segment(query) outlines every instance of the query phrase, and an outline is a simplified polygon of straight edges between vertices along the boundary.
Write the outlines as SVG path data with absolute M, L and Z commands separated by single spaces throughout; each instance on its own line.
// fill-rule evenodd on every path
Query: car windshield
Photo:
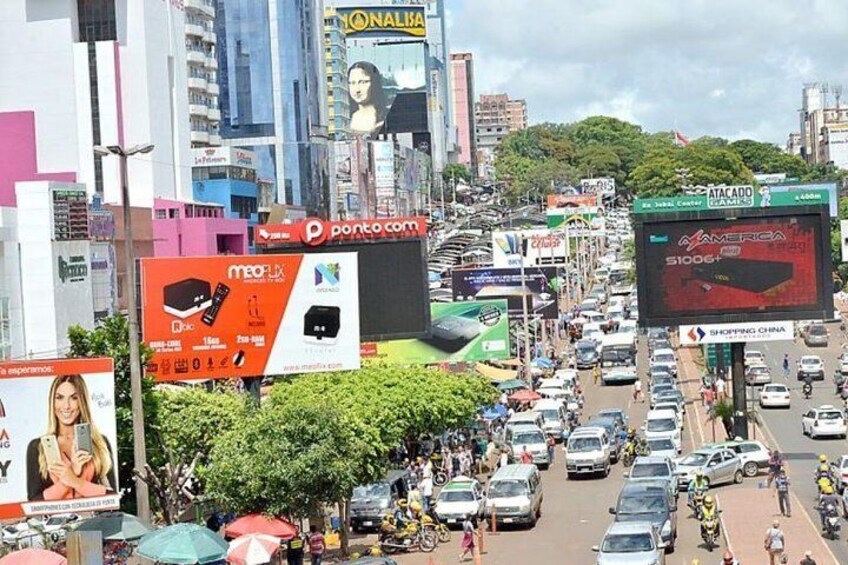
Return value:
M 657 394 L 664 392 L 670 392 L 674 390 L 674 385 L 671 383 L 656 383 L 652 388 L 652 393 Z
M 826 332 L 826 328 L 823 326 L 811 326 L 808 331 L 809 335 L 820 336 L 824 335 L 828 332 Z
M 600 550 L 605 553 L 628 553 L 647 552 L 655 549 L 651 535 L 647 533 L 639 533 L 637 534 L 624 534 L 608 535 L 604 540 Z
M 702 453 L 695 452 L 690 454 L 680 461 L 680 465 L 689 466 L 694 466 L 696 467 L 705 465 L 709 455 Z
M 527 489 L 525 481 L 517 480 L 499 480 L 490 483 L 488 498 L 502 498 L 520 496 L 526 494 Z
M 675 419 L 669 418 L 667 419 L 652 419 L 647 421 L 647 425 L 646 430 L 649 432 L 668 432 L 676 430 L 676 424 Z
M 620 422 L 623 422 L 623 412 L 617 411 L 601 410 L 598 414 L 598 416 L 612 418 Z
M 438 498 L 438 502 L 472 502 L 475 500 L 474 493 L 469 490 L 442 490 Z
M 816 365 L 820 363 L 819 359 L 817 358 L 802 358 L 801 363 L 803 365 Z
M 670 475 L 669 469 L 667 465 L 663 463 L 643 463 L 634 465 L 629 477 L 636 478 L 661 477 L 666 477 Z
M 672 440 L 667 438 L 661 438 L 659 439 L 649 439 L 648 442 L 649 446 L 652 451 L 670 451 L 677 450 Z
M 637 495 L 622 497 L 619 501 L 617 512 L 620 515 L 647 514 L 653 514 L 666 512 L 668 505 L 663 495 L 648 495 L 644 492 Z
M 583 342 L 579 342 L 576 347 L 577 352 L 581 354 L 590 354 L 594 352 L 596 347 L 595 344 L 591 343 Z
M 570 452 L 578 452 L 576 453 L 585 452 L 596 451 L 601 449 L 601 443 L 599 438 L 595 437 L 573 437 L 569 439 L 567 450 Z
M 818 412 L 818 420 L 837 420 L 843 418 L 839 411 L 829 411 L 827 412 Z
M 768 368 L 764 366 L 754 366 L 749 369 L 750 374 L 762 374 L 768 372 Z
M 69 519 L 65 517 L 52 517 L 46 520 L 45 525 L 50 526 L 54 526 L 61 525 L 65 524 Z
M 768 393 L 777 392 L 786 392 L 789 390 L 783 385 L 766 385 L 763 390 L 763 392 L 770 392 Z
M 364 486 L 358 486 L 354 488 L 352 498 L 353 501 L 364 500 L 388 497 L 390 489 L 389 485 L 385 483 L 378 483 Z
M 513 434 L 512 443 L 517 444 L 534 444 L 545 443 L 544 435 L 538 431 L 518 431 Z
M 673 354 L 659 354 L 654 357 L 654 361 L 658 363 L 671 363 L 675 362 Z
M 559 418 L 559 412 L 553 408 L 549 410 L 539 410 L 538 412 L 542 414 L 546 422 L 556 422 Z

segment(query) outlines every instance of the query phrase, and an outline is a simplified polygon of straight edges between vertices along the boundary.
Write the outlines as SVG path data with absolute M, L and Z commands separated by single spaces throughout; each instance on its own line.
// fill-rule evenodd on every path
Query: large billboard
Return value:
M 549 209 L 570 208 L 593 208 L 598 206 L 598 195 L 594 193 L 586 194 L 551 194 L 547 195 L 547 206 Z
M 373 37 L 422 38 L 426 37 L 426 27 L 425 8 L 421 6 L 364 6 L 360 7 L 340 7 L 336 9 L 341 17 L 345 32 L 347 38 Z
M 583 195 L 584 194 L 614 195 L 616 190 L 615 179 L 613 178 L 593 178 L 589 179 L 581 179 L 580 183 Z
M 545 229 L 535 229 L 533 230 L 501 231 L 492 231 L 492 265 L 497 268 L 520 267 L 523 259 L 524 266 L 565 265 L 569 253 L 569 239 L 563 231 L 557 232 Z
M 431 336 L 427 338 L 389 341 L 363 345 L 363 356 L 367 350 L 369 355 L 382 361 L 400 364 L 429 364 L 509 359 L 510 355 L 507 304 L 506 300 L 482 300 L 478 301 L 451 303 L 431 303 Z
M 348 73 L 348 83 L 350 99 L 350 128 L 354 134 L 363 135 L 390 134 L 428 131 L 426 44 L 420 41 L 409 42 L 377 43 L 369 41 L 348 41 L 347 49 Z
M 453 301 L 458 302 L 491 299 L 507 299 L 509 319 L 522 320 L 524 307 L 522 302 L 526 303 L 528 316 L 546 319 L 558 319 L 557 267 L 527 267 L 523 269 L 514 268 L 453 269 L 452 274 Z
M 113 361 L 107 358 L 63 359 L 6 363 L 0 364 L 0 519 L 12 519 L 41 514 L 74 513 L 118 509 L 120 500 L 118 485 L 118 451 L 115 414 L 115 391 Z
M 359 280 L 356 253 L 334 253 L 330 255 L 243 256 L 147 258 L 141 260 L 141 280 L 143 307 L 143 337 L 154 353 L 147 369 L 158 381 L 269 375 L 359 369 Z
M 753 208 L 695 213 L 680 213 L 637 216 L 636 233 L 638 291 L 640 300 L 640 323 L 647 326 L 660 325 L 717 323 L 828 318 L 833 310 L 832 284 L 830 278 L 829 225 L 827 210 L 823 205 L 776 208 Z

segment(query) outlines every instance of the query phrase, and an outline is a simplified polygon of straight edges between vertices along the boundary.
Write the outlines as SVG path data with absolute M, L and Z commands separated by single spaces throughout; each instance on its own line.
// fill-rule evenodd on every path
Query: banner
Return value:
M 547 197 L 547 206 L 549 209 L 568 208 L 593 208 L 598 206 L 598 199 L 597 194 L 549 194 Z
M 362 356 L 371 356 L 387 362 L 401 364 L 430 364 L 509 359 L 510 355 L 509 346 L 509 328 L 506 300 L 486 300 L 480 301 L 449 303 L 431 303 L 432 337 L 425 339 L 396 340 L 363 345 Z
M 524 307 L 522 303 L 526 301 L 528 316 L 546 319 L 558 319 L 557 267 L 528 267 L 523 269 L 524 273 L 522 278 L 522 268 L 453 269 L 452 274 L 452 284 L 453 298 L 455 302 L 474 301 L 485 299 L 506 299 L 508 303 L 508 314 L 510 319 L 522 320 Z
M 681 345 L 716 344 L 716 343 L 785 341 L 795 339 L 793 321 L 777 321 L 775 322 L 751 322 L 718 324 L 684 325 L 679 325 L 679 339 Z
M 62 359 L 0 364 L 0 519 L 10 519 L 43 514 L 72 513 L 118 509 L 120 500 L 118 488 L 118 456 L 115 411 L 114 371 L 112 358 L 92 358 L 88 359 Z M 80 453 L 78 460 L 88 460 L 77 472 L 70 463 Z
M 374 37 L 426 38 L 426 20 L 424 7 L 414 6 L 388 6 L 384 7 L 370 6 L 363 6 L 359 7 L 340 7 L 336 9 L 342 20 L 347 38 Z
M 581 179 L 581 186 L 583 194 L 614 195 L 616 187 L 614 178 L 594 178 L 592 179 Z
M 492 265 L 497 268 L 504 268 L 521 266 L 522 260 L 526 267 L 549 265 L 562 265 L 566 264 L 570 246 L 568 237 L 563 232 L 554 232 L 545 229 L 504 231 L 492 231 Z
M 318 254 L 160 258 L 141 259 L 143 337 L 155 354 L 146 368 L 158 381 L 209 378 L 222 378 L 359 369 L 359 300 L 358 261 L 356 252 Z

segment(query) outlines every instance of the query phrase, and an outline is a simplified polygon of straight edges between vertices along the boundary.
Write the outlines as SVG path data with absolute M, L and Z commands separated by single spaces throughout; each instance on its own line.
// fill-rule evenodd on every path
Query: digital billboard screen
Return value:
M 748 209 L 731 217 L 720 211 L 704 213 L 644 216 L 636 226 L 637 262 L 637 281 L 640 301 L 640 323 L 645 326 L 697 323 L 714 323 L 829 318 L 833 308 L 830 276 L 829 227 L 826 207 Z
M 519 320 L 523 318 L 523 309 L 522 300 L 526 301 L 528 316 L 546 319 L 558 319 L 557 267 L 525 267 L 523 276 L 520 268 L 453 269 L 452 274 L 452 284 L 453 298 L 455 302 L 490 299 L 506 299 L 508 304 L 508 315 L 510 319 Z

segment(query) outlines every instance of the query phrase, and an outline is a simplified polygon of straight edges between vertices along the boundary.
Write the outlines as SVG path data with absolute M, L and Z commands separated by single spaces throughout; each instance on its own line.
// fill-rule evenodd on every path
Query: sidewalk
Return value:
M 716 496 L 721 513 L 722 529 L 728 546 L 734 553 L 735 558 L 744 564 L 759 563 L 768 563 L 768 557 L 763 547 L 765 533 L 775 519 L 780 520 L 781 528 L 785 534 L 789 564 L 798 563 L 806 550 L 811 550 L 818 565 L 839 565 L 837 560 L 819 533 L 818 516 L 809 516 L 808 511 L 809 503 L 805 504 L 792 492 L 790 501 L 793 513 L 791 519 L 780 516 L 775 490 L 765 488 L 766 476 L 762 474 L 754 478 L 746 478 L 742 485 L 716 488 Z M 686 397 L 695 399 L 689 412 L 695 421 L 694 436 L 701 438 L 701 445 L 713 438 L 706 438 L 704 432 L 711 424 L 699 399 L 697 389 L 700 379 L 695 362 L 697 349 L 681 347 L 678 351 L 685 382 L 683 386 Z M 771 438 L 757 427 L 757 437 L 769 446 Z M 724 430 L 719 426 L 717 430 L 717 440 L 724 439 Z M 787 474 L 792 478 L 792 468 L 787 464 Z

